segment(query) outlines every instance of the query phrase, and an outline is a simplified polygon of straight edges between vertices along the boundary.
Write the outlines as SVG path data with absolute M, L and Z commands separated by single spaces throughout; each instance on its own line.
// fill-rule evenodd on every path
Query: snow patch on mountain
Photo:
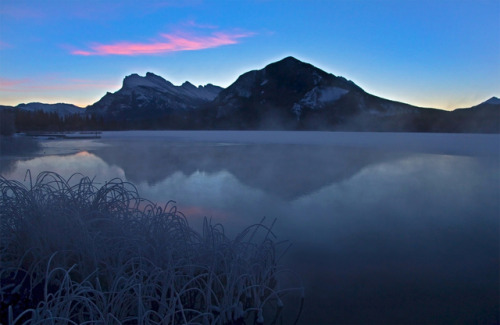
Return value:
M 140 87 L 144 87 L 153 88 L 159 90 L 173 90 L 173 84 L 162 78 L 152 73 L 148 72 L 145 77 L 140 76 L 137 74 L 133 74 L 124 78 L 123 85 L 123 89 L 130 89 Z
M 332 103 L 336 101 L 349 92 L 348 90 L 342 88 L 336 87 L 327 87 L 325 88 L 315 87 L 308 92 L 307 92 L 301 100 L 297 103 L 292 106 L 292 110 L 299 120 L 303 108 L 314 109 L 319 109 L 323 108 L 327 104 Z
M 186 97 L 208 101 L 213 100 L 221 90 L 219 87 L 209 84 L 205 86 L 199 86 L 197 87 L 187 81 L 180 86 L 176 86 L 163 78 L 148 71 L 144 77 L 134 74 L 126 77 L 123 82 L 123 86 L 121 92 L 125 94 L 131 94 L 133 91 L 138 96 L 137 99 L 146 99 L 146 96 L 140 91 L 147 89 L 176 96 Z
M 207 84 L 206 86 L 201 86 L 201 85 L 197 87 L 187 81 L 181 86 L 181 87 L 177 89 L 179 94 L 181 94 L 193 98 L 197 98 L 208 101 L 212 101 L 216 97 L 220 90 L 220 88 L 215 86 L 211 84 Z
M 314 83 L 315 85 L 319 85 L 322 79 L 323 79 L 322 76 L 321 76 L 316 72 L 313 73 Z
M 348 90 L 342 88 L 336 87 L 329 87 L 325 89 L 322 89 L 320 92 L 319 98 L 318 100 L 322 103 L 326 103 L 335 101 L 339 99 L 344 95 L 348 93 Z

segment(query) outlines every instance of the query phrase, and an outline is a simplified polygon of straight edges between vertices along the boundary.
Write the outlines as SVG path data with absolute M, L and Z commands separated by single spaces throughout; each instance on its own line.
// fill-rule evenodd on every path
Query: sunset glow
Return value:
M 201 36 L 189 35 L 183 36 L 172 34 L 160 34 L 164 41 L 157 41 L 149 43 L 142 43 L 120 42 L 107 45 L 103 44 L 92 45 L 90 51 L 84 50 L 73 50 L 70 54 L 87 56 L 92 55 L 148 55 L 166 53 L 180 51 L 189 51 L 200 50 L 238 43 L 238 39 L 248 37 L 254 35 L 251 33 L 241 34 L 215 33 L 209 36 Z
M 337 0 L 259 1 L 206 1 L 202 0 L 174 1 L 153 0 L 146 3 L 131 1 L 90 0 L 85 2 L 54 0 L 43 1 L 25 0 L 15 1 L 8 0 L 0 2 L 0 105 L 14 105 L 33 100 L 42 101 L 52 97 L 58 102 L 78 103 L 85 106 L 94 103 L 107 93 L 118 90 L 125 76 L 135 73 L 142 75 L 150 71 L 177 85 L 188 81 L 195 85 L 212 84 L 227 88 L 243 73 L 261 68 L 287 56 L 293 56 L 325 71 L 351 80 L 369 93 L 385 98 L 424 107 L 432 107 L 450 110 L 461 107 L 469 107 L 500 94 L 500 2 L 495 0 L 431 1 L 370 0 L 350 1 Z

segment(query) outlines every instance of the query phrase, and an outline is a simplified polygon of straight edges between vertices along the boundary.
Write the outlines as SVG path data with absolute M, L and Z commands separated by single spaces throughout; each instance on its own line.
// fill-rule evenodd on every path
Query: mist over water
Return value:
M 498 323 L 499 280 L 500 152 L 499 135 L 472 135 L 287 132 L 117 132 L 103 134 L 103 138 L 95 141 L 44 141 L 40 152 L 35 156 L 12 160 L 7 169 L 8 157 L 2 157 L 2 176 L 23 181 L 28 168 L 34 176 L 44 170 L 55 171 L 66 177 L 78 172 L 102 182 L 117 177 L 133 182 L 143 197 L 162 204 L 173 199 L 195 229 L 199 228 L 205 215 L 222 224 L 230 235 L 266 217 L 270 220 L 277 219 L 274 231 L 279 239 L 289 239 L 293 244 L 282 262 L 303 278 L 306 300 L 301 324 L 371 323 Z

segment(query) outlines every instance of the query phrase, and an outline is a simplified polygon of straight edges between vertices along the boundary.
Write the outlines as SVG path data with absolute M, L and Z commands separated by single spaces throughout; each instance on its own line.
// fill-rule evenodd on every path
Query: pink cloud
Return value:
M 30 81 L 27 79 L 16 79 L 0 78 L 0 90 L 4 90 L 9 88 L 12 87 L 24 84 Z
M 8 43 L 4 42 L 0 40 L 0 49 L 12 48 L 12 45 Z
M 80 50 L 82 49 L 71 50 L 71 54 L 87 56 L 92 55 L 126 55 L 130 56 L 139 55 L 149 55 L 166 53 L 180 51 L 187 51 L 200 50 L 238 43 L 241 38 L 249 37 L 254 35 L 254 33 L 227 33 L 219 32 L 206 36 L 199 36 L 188 34 L 161 34 L 162 39 L 158 41 L 154 41 L 147 43 L 119 42 L 112 44 L 95 44 L 90 46 L 90 50 Z

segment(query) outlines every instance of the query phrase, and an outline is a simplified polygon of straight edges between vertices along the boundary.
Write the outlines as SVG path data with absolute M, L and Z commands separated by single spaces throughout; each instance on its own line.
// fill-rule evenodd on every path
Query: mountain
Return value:
M 496 97 L 491 97 L 491 98 L 484 102 L 479 105 L 500 105 L 500 99 Z
M 206 110 L 206 115 L 211 115 L 212 127 L 224 129 L 228 128 L 241 129 L 292 129 L 323 130 L 369 131 L 439 132 L 500 132 L 500 118 L 499 99 L 494 97 L 479 105 L 468 109 L 451 112 L 435 109 L 418 107 L 378 97 L 367 93 L 353 82 L 326 72 L 292 57 L 287 57 L 277 62 L 269 64 L 265 68 L 248 72 L 242 75 L 231 85 L 219 93 Z
M 76 114 L 81 114 L 86 111 L 82 108 L 72 104 L 61 103 L 53 104 L 48 104 L 36 102 L 25 104 L 23 103 L 16 106 L 15 109 L 19 109 L 25 111 L 33 112 L 38 111 L 42 111 L 46 113 L 56 113 L 60 116 L 66 116 Z
M 473 107 L 457 109 L 446 114 L 443 114 L 443 117 L 440 122 L 452 125 L 453 129 L 449 130 L 451 132 L 465 132 L 488 133 L 500 133 L 500 99 L 496 97 L 491 97 L 491 98 Z
M 10 106 L 0 105 L 0 135 L 11 135 L 17 131 L 44 131 L 48 130 L 53 131 L 61 131 L 71 129 L 82 129 L 84 126 L 84 121 L 87 122 L 87 116 L 84 114 L 86 109 L 70 104 L 61 103 L 53 104 L 47 104 L 35 102 L 34 103 L 22 104 L 15 106 Z
M 180 86 L 176 86 L 161 77 L 149 72 L 144 77 L 134 74 L 126 77 L 120 90 L 114 93 L 108 93 L 97 102 L 86 109 L 90 114 L 101 116 L 111 128 L 191 128 L 226 129 L 307 129 L 419 131 L 423 129 L 418 121 L 424 109 L 405 104 L 387 100 L 368 94 L 353 82 L 341 77 L 333 75 L 292 57 L 287 57 L 260 70 L 256 70 L 245 73 L 226 89 L 211 85 L 196 87 L 187 82 Z
M 178 86 L 149 71 L 144 77 L 134 73 L 124 78 L 121 89 L 113 93 L 109 92 L 98 101 L 84 109 L 68 104 L 55 104 L 51 105 L 38 103 L 21 104 L 16 107 L 24 111 L 35 111 L 56 112 L 64 116 L 78 112 L 86 112 L 80 121 L 64 121 L 64 128 L 114 129 L 251 129 L 373 131 L 416 132 L 465 132 L 500 133 L 500 98 L 493 97 L 476 106 L 450 111 L 419 107 L 378 97 L 368 93 L 351 81 L 324 71 L 290 56 L 262 68 L 244 73 L 226 89 L 209 84 L 197 87 L 188 82 Z M 30 129 L 34 124 L 41 128 L 46 127 L 31 117 L 33 121 L 21 122 L 16 118 L 16 124 L 28 124 L 18 129 Z
M 94 104 L 87 107 L 88 112 L 94 114 L 101 116 L 107 120 L 121 120 L 130 121 L 134 120 L 151 121 L 172 114 L 181 115 L 192 110 L 195 110 L 204 104 L 213 100 L 223 88 L 209 84 L 202 86 L 196 87 L 190 83 L 186 82 L 180 86 L 176 86 L 163 78 L 150 72 L 148 72 L 144 77 L 134 74 L 128 76 L 123 80 L 123 84 L 121 89 L 114 93 L 108 93 Z
M 220 92 L 211 104 L 211 108 L 215 125 L 222 128 L 231 127 L 247 129 L 320 129 L 353 130 L 392 130 L 397 131 L 418 129 L 415 123 L 426 109 L 377 97 L 367 93 L 353 82 L 341 77 L 323 71 L 310 64 L 302 62 L 291 56 L 280 61 L 267 65 L 264 69 L 251 71 L 240 76 L 232 85 Z

